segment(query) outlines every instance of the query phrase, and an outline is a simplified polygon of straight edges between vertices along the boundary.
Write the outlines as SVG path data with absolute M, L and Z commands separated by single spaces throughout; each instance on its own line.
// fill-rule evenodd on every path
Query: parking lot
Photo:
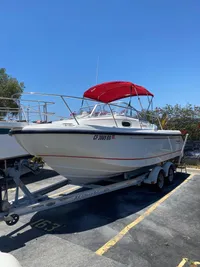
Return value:
M 17 258 L 23 267 L 28 266 L 138 266 L 191 266 L 192 261 L 197 266 L 200 262 L 200 171 L 188 169 L 188 173 L 177 173 L 175 181 L 172 185 L 166 187 L 162 193 L 154 193 L 149 186 L 133 187 L 52 209 L 21 217 L 16 225 L 9 227 L 4 223 L 0 222 L 0 251 L 11 253 Z M 32 191 L 62 179 L 62 177 L 49 170 L 44 170 L 39 177 L 27 176 L 24 181 Z M 53 194 L 69 193 L 79 188 L 72 185 L 68 185 Z M 9 193 L 13 193 L 12 187 Z

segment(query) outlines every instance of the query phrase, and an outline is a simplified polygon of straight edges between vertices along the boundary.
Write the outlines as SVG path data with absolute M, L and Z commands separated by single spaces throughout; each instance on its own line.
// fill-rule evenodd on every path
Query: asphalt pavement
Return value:
M 52 209 L 20 217 L 19 223 L 9 228 L 4 222 L 0 222 L 0 251 L 9 252 L 17 258 L 23 267 L 44 266 L 113 266 L 140 266 L 144 267 L 151 266 L 157 267 L 174 266 L 189 266 L 189 261 L 200 262 L 200 171 L 188 170 L 188 174 L 178 172 L 174 183 L 166 187 L 163 193 L 155 193 L 149 186 L 133 187 Z M 24 180 L 30 190 L 37 190 L 43 186 L 48 185 L 64 178 L 49 170 L 44 170 L 39 177 L 27 176 Z M 67 185 L 59 191 L 78 190 L 71 185 Z M 10 188 L 11 195 L 14 189 Z

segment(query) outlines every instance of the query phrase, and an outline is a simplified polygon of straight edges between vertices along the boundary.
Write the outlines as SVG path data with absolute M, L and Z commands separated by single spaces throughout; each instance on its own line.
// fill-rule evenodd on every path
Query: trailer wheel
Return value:
M 157 177 L 157 181 L 156 184 L 152 185 L 154 186 L 154 190 L 158 192 L 162 191 L 163 188 L 165 183 L 165 177 L 164 172 L 165 171 L 161 170 L 158 175 Z
M 166 178 L 166 183 L 168 184 L 172 184 L 174 179 L 175 173 L 173 167 L 172 166 L 169 168 L 168 175 Z
M 11 220 L 5 221 L 8 226 L 12 226 L 16 224 L 17 223 L 19 219 L 19 215 L 15 214 L 11 214 L 13 215 L 9 215 L 13 218 Z

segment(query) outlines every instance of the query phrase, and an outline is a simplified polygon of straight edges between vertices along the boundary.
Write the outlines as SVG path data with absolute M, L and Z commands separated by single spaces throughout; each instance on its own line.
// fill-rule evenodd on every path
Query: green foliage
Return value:
M 40 164 L 44 164 L 44 159 L 43 161 L 42 157 L 33 156 L 35 157 L 32 158 L 32 162 Z
M 20 82 L 15 78 L 12 77 L 6 73 L 6 69 L 2 68 L 0 68 L 0 97 L 2 97 L 11 98 L 12 96 L 13 95 L 17 93 L 17 94 L 15 98 L 20 98 L 21 93 L 23 93 L 24 89 L 25 88 L 24 83 Z M 13 108 L 17 108 L 17 104 L 14 101 L 10 100 L 4 100 L 0 99 L 0 105 L 1 109 L 3 107 L 8 108 L 6 107 Z M 2 112 L 1 111 L 0 116 L 3 117 L 7 114 Z
M 166 107 L 160 108 L 156 108 L 152 113 L 157 115 L 160 119 L 161 124 L 164 130 L 165 129 L 178 130 L 182 131 L 183 134 L 188 133 L 189 135 L 189 139 L 192 140 L 200 140 L 200 107 L 196 106 L 192 106 L 191 104 L 187 104 L 186 106 L 182 107 L 180 105 L 176 104 L 175 106 L 169 105 L 164 106 Z

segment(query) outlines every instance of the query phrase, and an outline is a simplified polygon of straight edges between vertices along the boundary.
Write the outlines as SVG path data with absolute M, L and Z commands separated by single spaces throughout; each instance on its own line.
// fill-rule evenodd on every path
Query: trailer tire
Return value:
M 172 184 L 174 180 L 175 172 L 173 166 L 170 166 L 169 171 L 168 169 L 168 174 L 165 180 L 167 181 L 165 182 L 169 185 Z
M 165 174 L 163 170 L 160 170 L 159 174 L 158 172 L 157 180 L 156 184 L 153 185 L 153 189 L 157 192 L 161 192 L 163 189 L 165 182 Z
M 19 215 L 15 214 L 11 214 L 13 215 L 9 215 L 13 218 L 11 220 L 5 221 L 8 226 L 12 226 L 16 224 L 19 220 Z

